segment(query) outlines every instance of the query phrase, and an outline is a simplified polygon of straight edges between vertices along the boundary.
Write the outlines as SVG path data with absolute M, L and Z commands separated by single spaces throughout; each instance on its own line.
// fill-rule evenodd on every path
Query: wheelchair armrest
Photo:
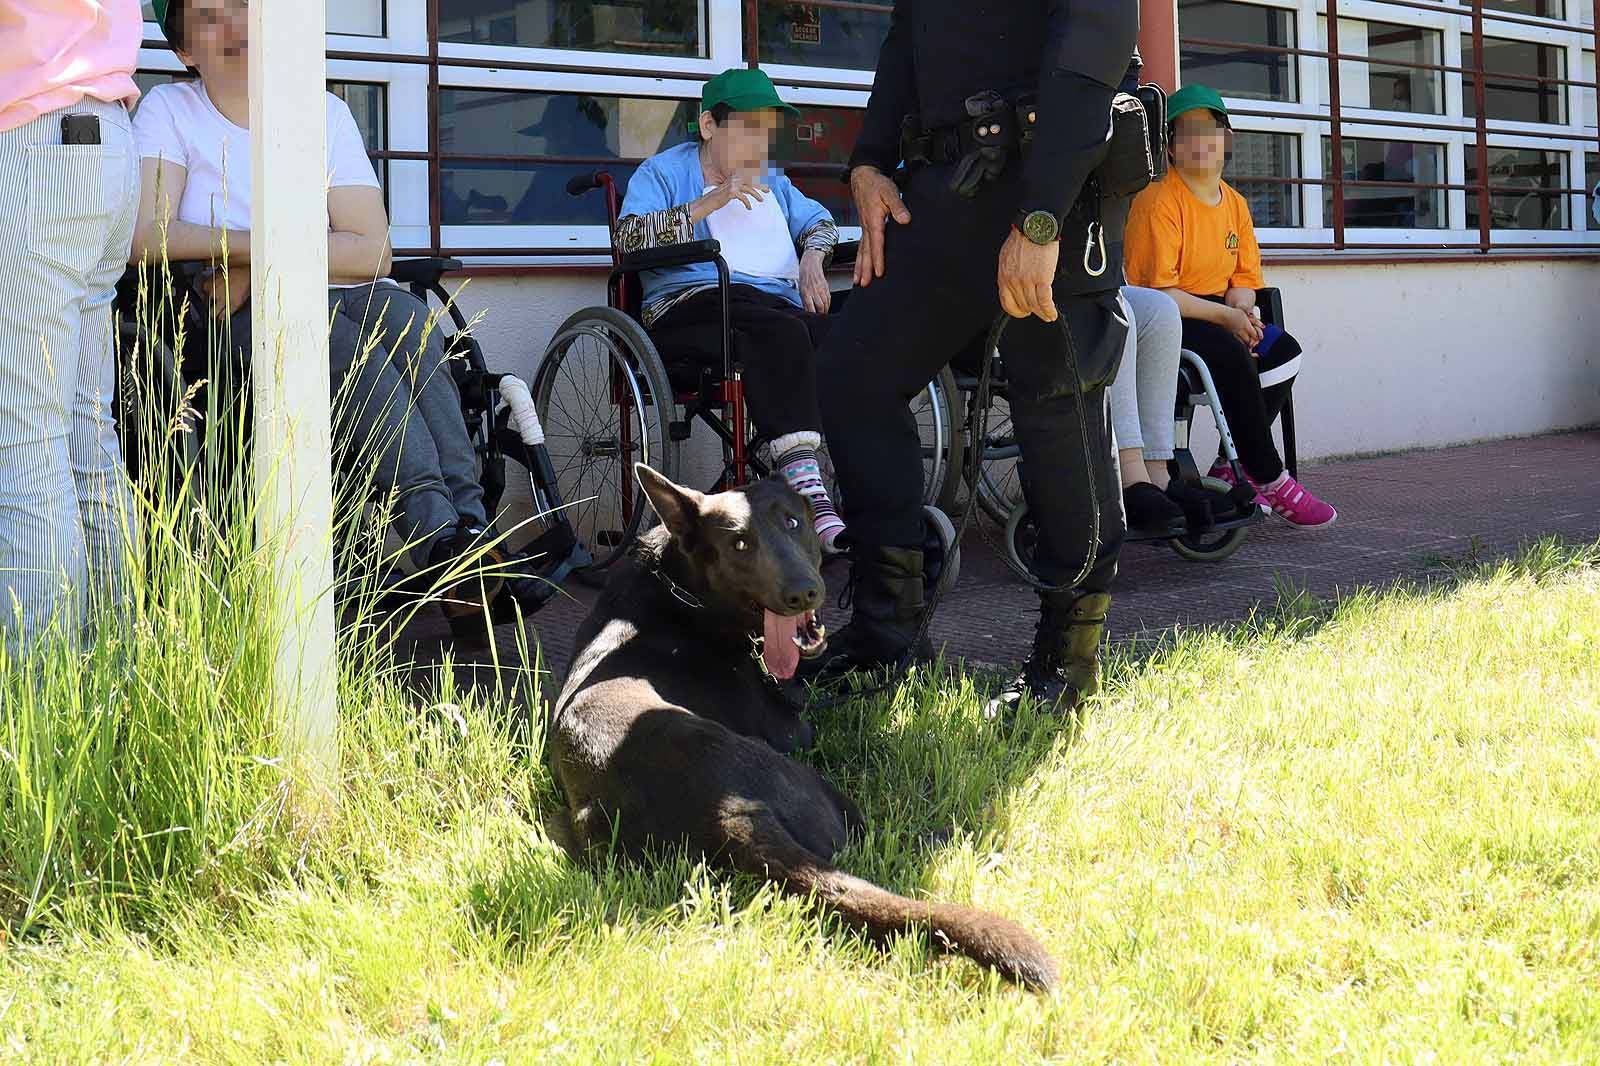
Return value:
M 641 271 L 667 268 L 715 261 L 720 255 L 720 244 L 714 238 L 645 249 L 624 254 L 619 257 L 618 268 L 621 273 L 636 273 Z
M 460 261 L 452 258 L 433 257 L 398 260 L 394 261 L 387 276 L 401 285 L 420 285 L 425 288 L 430 288 L 437 283 L 444 274 L 460 271 L 463 265 Z
M 1266 287 L 1257 290 L 1258 308 L 1264 323 L 1276 325 L 1283 329 L 1284 323 L 1284 317 L 1281 294 L 1280 290 L 1274 287 Z
M 860 241 L 840 241 L 834 247 L 831 262 L 831 267 L 840 267 L 852 265 L 857 261 L 860 245 Z

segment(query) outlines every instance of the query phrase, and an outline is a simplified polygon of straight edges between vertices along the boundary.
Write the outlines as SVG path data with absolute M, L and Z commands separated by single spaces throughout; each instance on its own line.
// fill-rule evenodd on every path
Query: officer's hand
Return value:
M 804 310 L 817 314 L 827 314 L 831 306 L 831 293 L 823 265 L 824 257 L 822 252 L 808 249 L 801 258 L 799 268 L 799 287 L 801 292 Z
M 1058 316 L 1052 289 L 1059 257 L 1059 241 L 1037 246 L 1014 228 L 1001 250 L 998 265 L 998 286 L 1001 305 L 1007 314 L 1017 318 L 1036 316 L 1046 322 L 1054 322 Z
M 892 216 L 897 223 L 904 225 L 912 220 L 894 182 L 875 167 L 856 166 L 850 173 L 850 186 L 862 229 L 862 237 L 855 265 L 854 284 L 865 288 L 874 278 L 883 276 L 885 269 L 884 254 L 886 219 Z

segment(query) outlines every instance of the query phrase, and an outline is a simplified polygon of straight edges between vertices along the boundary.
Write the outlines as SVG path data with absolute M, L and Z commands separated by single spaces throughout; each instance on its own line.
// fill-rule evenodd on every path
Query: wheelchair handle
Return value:
M 575 176 L 566 183 L 566 190 L 569 195 L 576 197 L 581 196 L 590 191 L 611 184 L 610 174 L 602 169 L 588 173 Z

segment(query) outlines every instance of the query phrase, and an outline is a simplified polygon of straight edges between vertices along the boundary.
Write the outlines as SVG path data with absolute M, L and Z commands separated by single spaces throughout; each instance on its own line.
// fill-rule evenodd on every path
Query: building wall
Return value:
M 1283 290 L 1289 326 L 1306 348 L 1305 365 L 1295 395 L 1302 458 L 1444 445 L 1600 424 L 1600 261 L 1500 261 L 1491 263 L 1269 266 L 1269 280 Z M 532 377 L 541 352 L 567 313 L 605 298 L 602 276 L 547 274 L 530 277 L 473 277 L 457 298 L 469 314 L 484 312 L 478 331 L 494 368 Z M 715 450 L 704 450 L 695 468 L 711 462 Z

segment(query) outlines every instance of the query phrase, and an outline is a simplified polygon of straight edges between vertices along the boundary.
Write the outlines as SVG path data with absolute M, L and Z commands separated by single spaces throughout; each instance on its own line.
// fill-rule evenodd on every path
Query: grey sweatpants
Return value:
M 463 522 L 482 527 L 488 524 L 475 456 L 461 410 L 461 400 L 438 328 L 425 329 L 430 309 L 403 287 L 382 283 L 329 290 L 331 317 L 329 348 L 335 439 L 340 469 L 361 472 L 384 494 L 392 493 L 398 506 L 394 530 L 419 566 L 426 565 L 432 545 Z M 250 350 L 251 312 L 248 302 L 231 318 L 232 345 L 246 353 Z
M 13 656 L 28 650 L 54 618 L 71 627 L 85 619 L 87 610 L 123 603 L 129 551 L 139 542 L 114 421 L 114 354 L 112 308 L 116 283 L 126 266 L 139 198 L 139 172 L 128 113 L 122 106 L 87 99 L 0 134 L 0 246 L 6 258 L 0 273 L 0 642 Z M 62 145 L 62 117 L 70 113 L 99 117 L 100 145 Z
M 1109 391 L 1117 449 L 1142 448 L 1144 460 L 1157 461 L 1172 459 L 1174 452 L 1174 412 L 1182 335 L 1182 321 L 1176 302 L 1163 291 L 1126 285 L 1119 292 L 1133 327 L 1128 331 L 1120 371 Z

